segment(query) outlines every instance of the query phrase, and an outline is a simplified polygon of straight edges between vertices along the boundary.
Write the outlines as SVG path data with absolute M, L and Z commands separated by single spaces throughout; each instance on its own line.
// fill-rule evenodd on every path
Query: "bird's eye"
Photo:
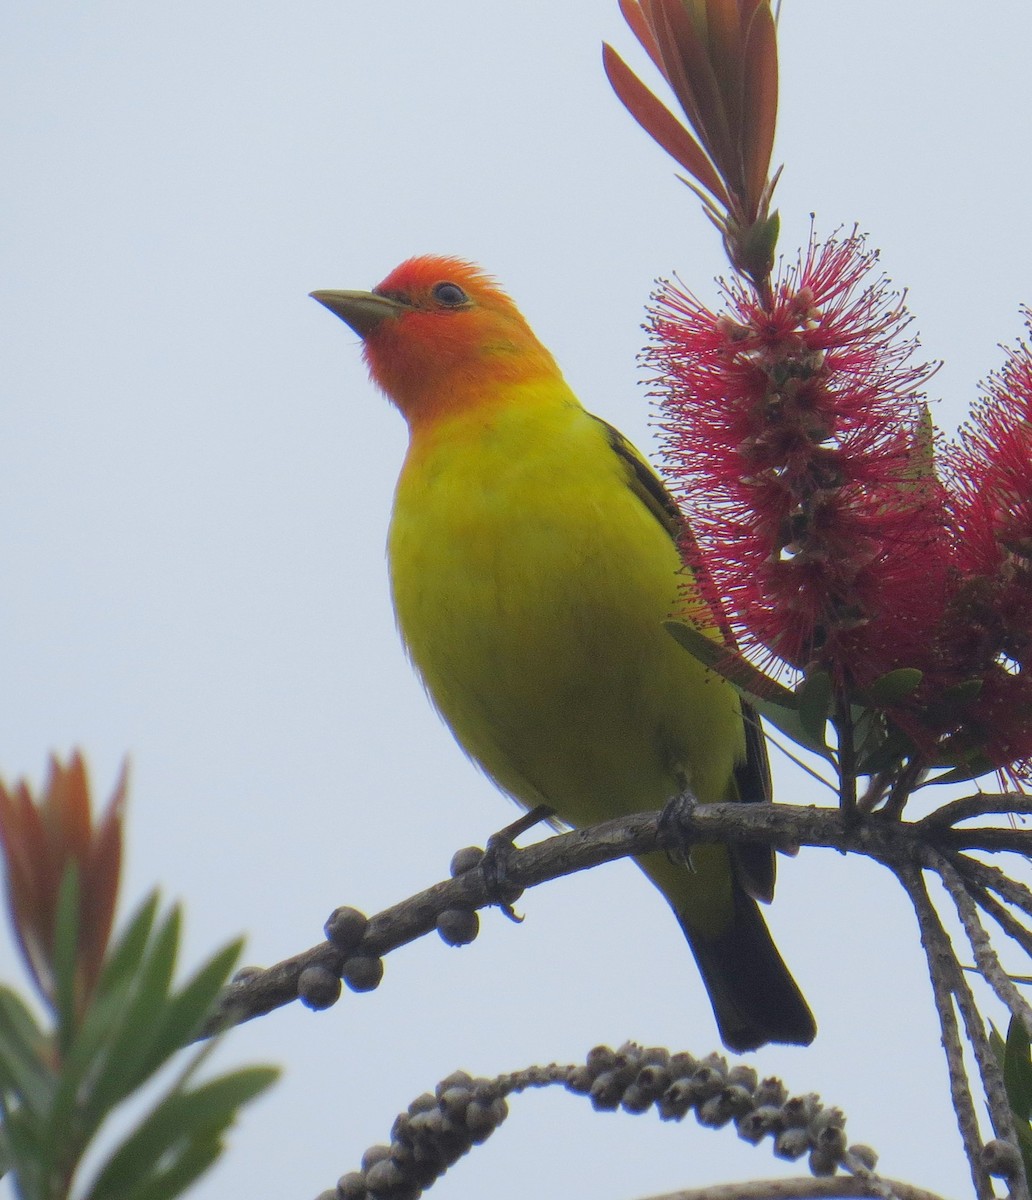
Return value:
M 448 307 L 457 307 L 469 303 L 469 296 L 461 287 L 454 283 L 445 281 L 436 284 L 433 288 L 433 296 L 440 303 Z

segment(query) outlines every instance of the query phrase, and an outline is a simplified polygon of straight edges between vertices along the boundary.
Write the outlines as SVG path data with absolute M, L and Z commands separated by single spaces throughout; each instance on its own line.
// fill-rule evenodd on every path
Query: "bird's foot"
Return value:
M 510 867 L 515 848 L 515 839 L 554 814 L 547 805 L 539 805 L 489 838 L 485 852 L 480 862 L 480 867 L 486 888 L 493 901 L 511 920 L 519 922 L 524 919 L 516 914 L 512 906 L 524 889 L 510 879 Z
M 691 819 L 695 812 L 699 802 L 690 788 L 686 787 L 669 800 L 661 811 L 657 826 L 659 834 L 673 839 L 666 851 L 671 860 L 690 869 L 691 865 L 690 855 L 694 839 Z

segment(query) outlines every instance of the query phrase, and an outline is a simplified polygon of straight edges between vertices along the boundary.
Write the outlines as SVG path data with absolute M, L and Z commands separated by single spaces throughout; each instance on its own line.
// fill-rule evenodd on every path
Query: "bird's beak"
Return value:
M 405 305 L 392 299 L 369 292 L 336 290 L 312 291 L 311 296 L 351 327 L 359 336 L 364 338 L 377 329 L 385 320 L 395 318 L 406 309 Z

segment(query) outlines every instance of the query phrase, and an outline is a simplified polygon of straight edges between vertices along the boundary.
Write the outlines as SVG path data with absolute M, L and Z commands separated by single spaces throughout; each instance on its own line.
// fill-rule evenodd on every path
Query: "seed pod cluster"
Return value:
M 700 1124 L 716 1129 L 733 1123 L 740 1137 L 755 1144 L 770 1136 L 776 1156 L 794 1160 L 806 1155 L 813 1175 L 833 1175 L 841 1168 L 870 1177 L 878 1158 L 870 1146 L 847 1146 L 842 1111 L 824 1105 L 814 1093 L 792 1097 L 778 1078 L 759 1079 L 755 1069 L 741 1063 L 730 1067 L 723 1056 L 713 1053 L 704 1058 L 626 1043 L 616 1050 L 601 1045 L 590 1051 L 584 1064 L 535 1066 L 493 1079 L 476 1079 L 459 1070 L 438 1084 L 434 1093 L 420 1096 L 393 1123 L 390 1145 L 374 1146 L 364 1154 L 360 1170 L 344 1175 L 333 1189 L 322 1193 L 316 1200 L 414 1200 L 475 1144 L 485 1141 L 507 1116 L 508 1095 L 559 1083 L 575 1094 L 586 1095 L 597 1110 L 642 1113 L 654 1106 L 663 1120 L 680 1120 L 693 1111 Z
M 595 1109 L 641 1113 L 654 1105 L 663 1120 L 680 1120 L 692 1111 L 701 1125 L 718 1128 L 733 1122 L 740 1137 L 754 1144 L 771 1136 L 775 1155 L 793 1160 L 808 1154 L 809 1169 L 816 1175 L 834 1174 L 849 1153 L 841 1110 L 825 1107 L 814 1093 L 792 1098 L 778 1079 L 759 1080 L 755 1069 L 741 1063 L 729 1067 L 726 1058 L 715 1053 L 699 1059 L 686 1052 L 672 1054 L 664 1048 L 644 1048 L 628 1042 L 615 1051 L 604 1045 L 591 1050 L 584 1065 L 572 1070 L 568 1084 L 569 1089 L 589 1096 Z M 874 1153 L 867 1147 L 857 1147 L 862 1162 L 871 1162 Z
M 508 1109 L 502 1088 L 497 1080 L 477 1079 L 462 1071 L 456 1071 L 437 1085 L 434 1094 L 426 1093 L 416 1099 L 396 1119 L 391 1131 L 391 1144 L 371 1147 L 363 1156 L 361 1170 L 342 1176 L 334 1190 L 322 1193 L 318 1200 L 414 1200 L 475 1144 L 485 1141 L 507 1115 Z

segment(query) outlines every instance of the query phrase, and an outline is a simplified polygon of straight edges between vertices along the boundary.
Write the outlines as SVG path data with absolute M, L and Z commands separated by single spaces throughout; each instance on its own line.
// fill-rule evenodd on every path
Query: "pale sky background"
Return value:
M 651 449 L 650 413 L 635 361 L 644 305 L 655 277 L 675 271 L 706 298 L 723 266 L 717 237 L 665 157 L 620 109 L 599 67 L 603 38 L 645 69 L 613 0 L 393 3 L 8 0 L 0 12 L 2 403 L 0 411 L 0 660 L 4 665 L 0 775 L 41 779 L 48 752 L 85 748 L 98 794 L 107 795 L 124 754 L 133 761 L 124 911 L 155 884 L 186 903 L 188 963 L 246 931 L 248 962 L 270 963 L 315 943 L 329 910 L 344 902 L 374 912 L 445 876 L 451 853 L 505 825 L 515 810 L 467 763 L 431 710 L 400 651 L 389 606 L 383 547 L 404 424 L 366 381 L 355 336 L 305 294 L 318 287 L 370 287 L 412 253 L 454 253 L 479 261 L 505 283 L 588 405 Z M 806 240 L 812 210 L 822 233 L 858 221 L 909 298 L 928 357 L 947 359 L 935 383 L 940 424 L 951 429 L 1022 324 L 1018 306 L 1032 299 L 1027 94 L 1032 16 L 1027 0 L 785 0 L 781 26 L 782 100 L 775 161 L 787 163 L 778 194 L 787 255 Z M 624 863 L 537 889 L 522 900 L 523 926 L 486 913 L 480 939 L 460 952 L 431 938 L 389 957 L 383 987 L 315 1015 L 297 1005 L 253 1023 L 229 1040 L 222 1062 L 278 1061 L 285 1080 L 242 1119 L 223 1163 L 192 1195 L 314 1197 L 387 1135 L 396 1112 L 456 1067 L 487 1075 L 537 1062 L 579 1060 L 593 1044 L 631 1039 L 705 1054 L 718 1040 L 691 957 L 661 897 Z M 884 1172 L 956 1197 L 969 1193 L 912 914 L 887 871 L 815 849 L 783 863 L 770 923 L 819 1020 L 812 1049 L 769 1048 L 750 1060 L 847 1111 L 850 1138 L 875 1146 Z M 557 1091 L 515 1099 L 507 1125 L 438 1184 L 434 1196 L 614 1200 L 703 1183 L 796 1172 L 733 1134 L 591 1111 L 585 1101 Z M 779 797 L 813 803 L 820 793 L 778 761 Z M 0 976 L 21 977 L 8 937 L 0 932 Z

